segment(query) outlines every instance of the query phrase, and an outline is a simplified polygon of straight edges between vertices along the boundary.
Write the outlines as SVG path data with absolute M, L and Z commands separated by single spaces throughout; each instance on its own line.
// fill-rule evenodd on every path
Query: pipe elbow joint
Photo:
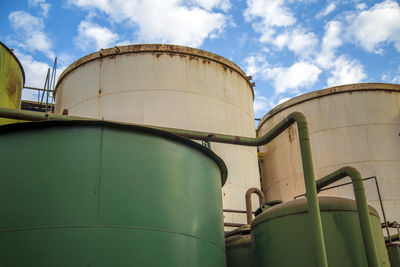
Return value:
M 290 122 L 294 122 L 294 121 L 299 124 L 303 123 L 307 123 L 307 121 L 305 115 L 303 113 L 296 111 L 291 113 L 285 118 Z
M 345 176 L 349 176 L 352 180 L 353 181 L 362 180 L 362 177 L 360 173 L 356 168 L 350 166 L 346 166 L 342 168 L 341 167 L 341 171 L 344 175 Z

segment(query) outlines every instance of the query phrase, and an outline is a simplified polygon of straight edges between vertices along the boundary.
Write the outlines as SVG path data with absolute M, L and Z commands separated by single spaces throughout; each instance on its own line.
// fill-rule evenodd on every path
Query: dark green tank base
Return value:
M 221 183 L 226 179 L 226 168 L 221 159 L 208 149 L 189 140 L 156 130 L 140 127 L 126 129 L 118 124 L 98 122 L 42 122 L 13 124 L 0 127 L 0 266 L 5 267 L 89 267 L 155 266 L 177 267 L 198 266 L 225 267 L 225 252 L 222 210 Z
M 236 235 L 226 238 L 226 253 L 227 267 L 255 267 L 255 257 L 253 248 L 251 242 L 251 238 L 250 233 L 246 234 L 242 234 Z
M 391 267 L 400 267 L 400 243 L 394 243 L 390 244 L 387 244 L 387 248 Z

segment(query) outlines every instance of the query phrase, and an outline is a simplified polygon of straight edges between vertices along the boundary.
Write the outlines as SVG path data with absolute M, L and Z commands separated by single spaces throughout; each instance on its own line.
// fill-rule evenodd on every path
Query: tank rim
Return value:
M 357 83 L 355 84 L 349 84 L 331 87 L 319 90 L 314 91 L 304 94 L 295 97 L 273 108 L 263 116 L 257 128 L 257 134 L 263 125 L 266 121 L 280 112 L 291 107 L 304 102 L 315 99 L 338 94 L 355 92 L 360 91 L 381 91 L 396 92 L 400 92 L 400 84 L 382 83 Z
M 24 87 L 25 83 L 25 74 L 24 69 L 18 58 L 16 56 L 13 51 L 2 42 L 0 40 L 0 45 L 4 47 L 14 58 L 18 64 L 21 70 L 23 78 L 23 82 L 22 87 Z
M 272 207 L 268 209 L 256 217 L 253 221 L 251 225 L 251 230 L 266 222 L 279 218 L 292 215 L 299 214 L 303 214 L 308 213 L 306 198 L 299 199 L 288 201 L 278 205 Z M 318 197 L 321 213 L 326 212 L 338 211 L 357 212 L 357 208 L 355 200 L 346 198 L 339 197 L 323 196 Z M 368 205 L 369 213 L 371 215 L 379 218 L 378 212 L 372 206 Z
M 132 44 L 134 45 L 116 46 L 110 48 L 102 49 L 80 58 L 75 61 L 64 70 L 59 77 L 53 94 L 56 95 L 59 83 L 71 72 L 76 69 L 85 64 L 95 60 L 118 55 L 137 53 L 158 53 L 181 54 L 202 58 L 216 62 L 236 72 L 245 79 L 251 91 L 254 101 L 254 90 L 244 71 L 237 65 L 233 62 L 221 56 L 207 51 L 195 48 L 184 46 L 169 44 Z
M 164 131 L 147 127 L 134 125 L 129 125 L 112 122 L 95 120 L 82 120 L 62 121 L 58 121 L 45 121 L 31 122 L 15 123 L 3 125 L 0 125 L 0 135 L 10 133 L 29 130 L 58 127 L 78 126 L 89 127 L 116 128 L 121 130 L 143 132 L 153 135 L 158 136 L 181 143 L 187 146 L 194 148 L 213 160 L 220 170 L 221 176 L 221 187 L 226 183 L 228 171 L 226 165 L 220 157 L 211 150 L 189 139 Z

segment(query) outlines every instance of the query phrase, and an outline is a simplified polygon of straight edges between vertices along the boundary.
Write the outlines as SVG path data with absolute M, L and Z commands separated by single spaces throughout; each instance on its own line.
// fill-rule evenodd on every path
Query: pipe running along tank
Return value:
M 384 207 L 390 221 L 400 221 L 400 198 L 398 193 L 400 189 L 400 137 L 400 85 L 394 84 L 365 83 L 339 86 L 313 92 L 299 96 L 279 105 L 266 114 L 261 121 L 257 130 L 257 136 L 261 136 L 274 126 L 284 117 L 294 111 L 302 112 L 306 116 L 309 126 L 312 153 L 314 161 L 315 177 L 319 178 L 343 166 L 349 165 L 358 169 L 363 178 L 376 176 L 380 187 Z M 297 133 L 297 128 L 292 126 L 270 143 L 259 148 L 263 155 L 262 174 L 262 187 L 267 200 L 280 199 L 287 201 L 305 192 Z M 376 186 L 372 179 L 365 182 L 368 203 L 381 213 Z M 354 199 L 354 195 L 351 185 L 323 191 L 321 195 L 339 196 Z
M 66 122 L 55 121 L 4 125 L 0 127 L 0 166 L 2 173 L 0 181 L 0 265 L 9 266 L 172 266 L 202 266 L 225 267 L 225 257 L 221 188 L 226 179 L 227 171 L 225 164 L 219 157 L 207 148 L 189 140 L 166 132 L 137 126 L 126 126 L 98 121 L 74 121 Z
M 309 231 L 310 224 L 307 210 L 306 199 L 302 198 L 277 205 L 268 209 L 256 217 L 251 226 L 251 235 L 254 243 L 257 267 L 281 266 L 299 266 L 316 267 L 319 265 L 315 262 L 313 241 Z M 328 262 L 328 266 L 357 267 L 364 267 L 368 265 L 355 201 L 349 199 L 332 197 L 319 197 L 322 222 L 324 226 L 323 230 Z M 379 266 L 390 266 L 388 257 L 381 228 L 380 220 L 377 211 L 369 205 L 369 211 L 374 240 L 379 262 Z
M 222 57 L 206 51 L 175 45 L 146 44 L 138 45 L 120 46 L 101 50 L 79 59 L 72 64 L 61 74 L 56 87 L 56 114 L 62 114 L 66 108 L 69 115 L 150 125 L 245 136 L 255 137 L 255 129 L 253 107 L 253 89 L 247 76 L 236 64 Z M 242 198 L 247 188 L 260 187 L 256 148 L 213 143 L 210 148 L 226 162 L 229 172 L 229 176 L 223 190 L 223 204 L 225 209 L 246 210 Z M 226 213 L 226 222 L 246 223 L 246 218 L 242 214 Z
M 25 76 L 24 71 L 21 64 L 17 58 L 11 50 L 4 44 L 0 41 L 0 107 L 11 108 L 19 109 L 20 107 L 22 88 L 24 85 L 25 80 Z M 15 120 L 0 118 L 0 125 L 5 124 L 18 122 Z

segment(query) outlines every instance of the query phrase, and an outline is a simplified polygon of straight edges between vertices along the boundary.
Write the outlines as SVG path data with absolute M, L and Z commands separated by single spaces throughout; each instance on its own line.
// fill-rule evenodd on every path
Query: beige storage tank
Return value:
M 313 92 L 296 97 L 274 108 L 264 116 L 259 125 L 256 135 L 261 136 L 291 112 L 298 111 L 305 115 L 309 124 L 310 139 L 316 178 L 320 178 L 346 165 L 350 165 L 358 169 L 364 178 L 372 176 L 377 177 L 380 188 L 387 219 L 400 221 L 400 85 L 393 84 L 366 83 L 339 86 Z M 289 200 L 296 196 L 305 192 L 298 138 L 297 127 L 293 125 L 274 141 L 259 148 L 263 154 L 262 177 L 262 188 L 267 200 L 279 199 L 284 200 Z M 378 196 L 374 180 L 365 181 L 368 203 L 381 212 Z M 332 195 L 354 198 L 353 188 L 349 185 L 321 192 L 321 195 Z M 335 184 L 351 181 L 349 177 L 345 179 Z
M 122 46 L 101 50 L 79 59 L 71 65 L 61 74 L 56 87 L 56 114 L 62 114 L 65 108 L 72 115 L 118 121 L 213 132 L 236 135 L 255 137 L 255 128 L 253 108 L 253 89 L 244 72 L 232 62 L 220 56 L 201 50 L 181 46 L 152 44 Z M 255 147 L 249 147 L 212 143 L 212 150 L 222 157 L 228 168 L 228 179 L 223 189 L 223 199 L 224 209 L 245 209 L 244 195 L 249 187 L 260 187 L 257 152 Z M 246 223 L 246 218 L 244 214 L 225 213 L 225 221 L 229 222 Z

